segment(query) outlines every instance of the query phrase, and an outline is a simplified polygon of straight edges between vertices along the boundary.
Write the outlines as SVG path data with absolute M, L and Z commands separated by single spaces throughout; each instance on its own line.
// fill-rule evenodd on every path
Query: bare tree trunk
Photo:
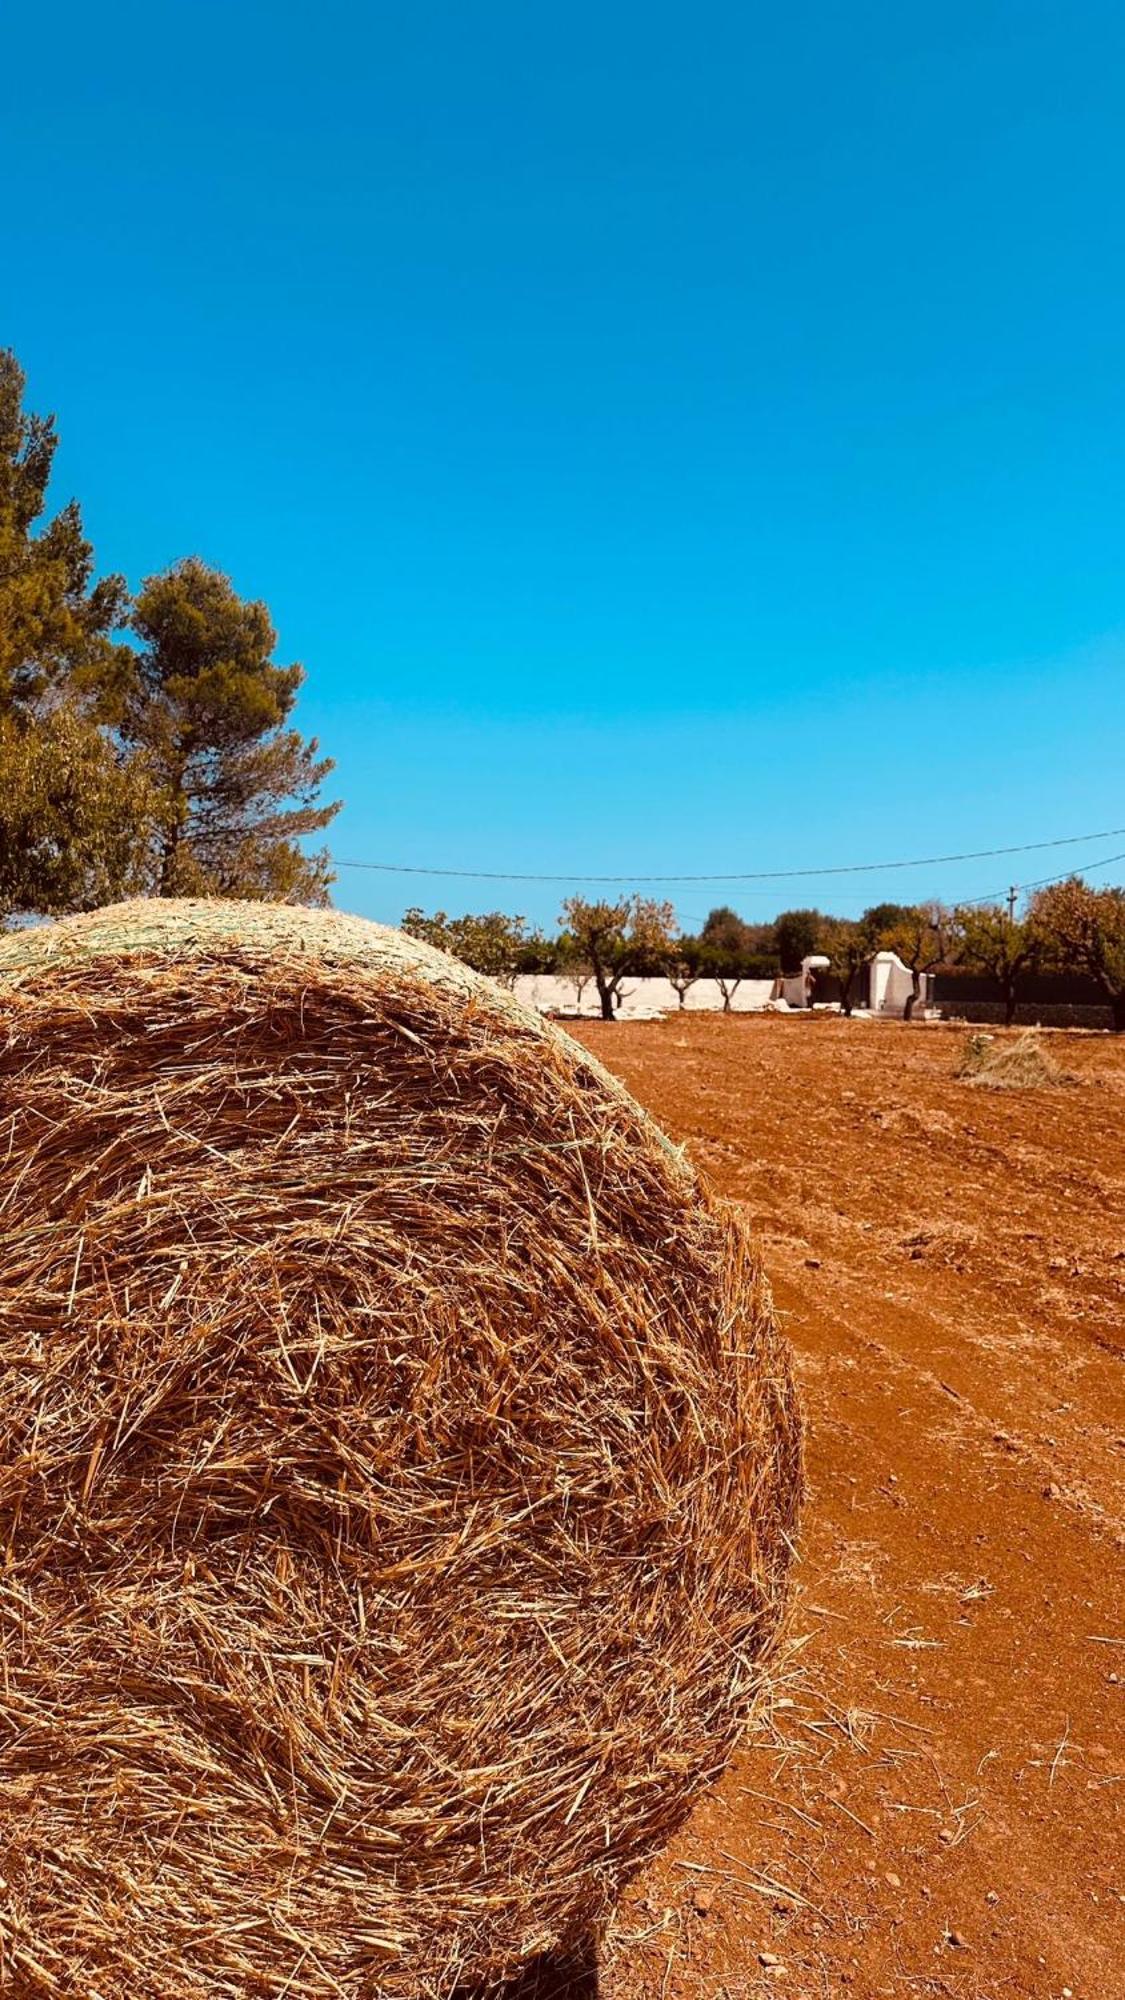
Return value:
M 159 894 L 164 897 L 174 894 L 174 875 L 180 840 L 179 826 L 175 826 L 166 831 L 161 841 L 159 887 Z
M 184 832 L 187 813 L 184 791 L 186 760 L 182 751 L 177 751 L 167 787 L 172 803 L 173 819 L 165 825 L 161 840 L 160 853 L 159 894 L 163 896 L 175 895 L 177 888 L 175 878 L 178 856 Z

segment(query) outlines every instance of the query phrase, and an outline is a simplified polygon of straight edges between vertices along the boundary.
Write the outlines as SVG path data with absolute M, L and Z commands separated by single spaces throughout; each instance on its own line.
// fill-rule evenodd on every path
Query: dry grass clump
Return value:
M 246 906 L 138 904 L 0 944 L 0 1991 L 73 2000 L 329 2000 L 448 1994 L 462 1980 L 486 1986 L 605 1919 L 623 1883 L 673 1832 L 727 1755 L 755 1700 L 784 1591 L 800 1483 L 798 1422 L 787 1357 L 740 1225 L 587 1052 L 442 955 L 352 918 Z
M 1037 1034 L 1029 1029 L 1013 1040 L 998 1041 L 988 1033 L 973 1033 L 966 1038 L 957 1072 L 960 1079 L 974 1086 L 993 1090 L 1068 1087 L 1078 1080 L 1058 1065 L 1044 1048 Z

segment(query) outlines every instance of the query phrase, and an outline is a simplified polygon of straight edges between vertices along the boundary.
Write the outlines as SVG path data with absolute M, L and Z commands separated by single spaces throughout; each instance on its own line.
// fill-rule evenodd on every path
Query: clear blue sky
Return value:
M 79 494 L 101 566 L 140 577 L 196 551 L 272 606 L 282 648 L 309 672 L 299 718 L 338 760 L 338 855 L 464 867 L 611 873 L 776 868 L 980 847 L 1125 825 L 1125 12 L 1118 1 L 946 0 L 528 4 L 528 0 L 89 5 L 63 0 L 46 14 L 14 9 L 5 21 L 3 324 L 41 406 L 60 416 L 59 496 Z M 811 899 L 847 911 L 886 894 L 976 894 L 1064 867 L 1071 853 L 728 893 L 749 917 Z M 559 891 L 342 873 L 337 902 L 395 920 L 408 900 L 555 915 Z M 689 924 L 725 891 L 676 892 Z

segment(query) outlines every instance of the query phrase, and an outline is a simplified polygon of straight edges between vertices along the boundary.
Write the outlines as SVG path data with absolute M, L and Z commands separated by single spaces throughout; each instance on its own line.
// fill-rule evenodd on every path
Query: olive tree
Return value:
M 820 947 L 829 959 L 840 985 L 841 1008 L 844 1015 L 850 1015 L 854 1002 L 856 980 L 870 958 L 874 948 L 870 931 L 862 920 L 826 917 L 822 922 Z
M 407 933 L 458 958 L 475 970 L 510 987 L 528 959 L 530 948 L 538 943 L 538 934 L 531 930 L 524 916 L 510 916 L 498 911 L 452 918 L 440 910 L 430 916 L 413 906 L 404 915 L 401 928 Z
M 1098 984 L 1110 1005 L 1114 1032 L 1125 1033 L 1125 887 L 1094 888 L 1077 876 L 1041 889 L 1032 902 L 1028 919 L 1049 961 L 1062 969 L 1082 972 Z
M 581 963 L 589 967 L 596 986 L 603 1020 L 613 1020 L 626 976 L 658 972 L 666 964 L 675 929 L 675 912 L 671 903 L 634 895 L 613 901 L 590 901 L 576 895 L 565 900 L 559 921 L 564 927 L 559 951 L 564 963 Z
M 1045 941 L 1033 923 L 1012 918 L 1002 904 L 961 905 L 953 914 L 958 960 L 967 967 L 981 972 L 995 981 L 1003 997 L 1005 1025 L 1011 1025 L 1015 1015 L 1020 980 L 1042 961 Z

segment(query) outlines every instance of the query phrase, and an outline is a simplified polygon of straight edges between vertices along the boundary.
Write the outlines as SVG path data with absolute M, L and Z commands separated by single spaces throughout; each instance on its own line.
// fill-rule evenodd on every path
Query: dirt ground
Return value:
M 986 1092 L 955 1079 L 963 1030 L 818 1018 L 688 1016 L 639 1025 L 584 1023 L 577 1032 L 751 1218 L 799 1366 L 807 1413 L 809 1490 L 786 1681 L 769 1725 L 744 1750 L 675 1844 L 627 1899 L 591 1984 L 607 2000 L 750 2000 L 750 1996 L 956 1996 L 956 2000 L 1120 2000 L 1125 1986 L 1125 1048 L 1104 1037 L 1050 1035 L 1046 1045 L 1076 1080 L 1070 1088 Z

